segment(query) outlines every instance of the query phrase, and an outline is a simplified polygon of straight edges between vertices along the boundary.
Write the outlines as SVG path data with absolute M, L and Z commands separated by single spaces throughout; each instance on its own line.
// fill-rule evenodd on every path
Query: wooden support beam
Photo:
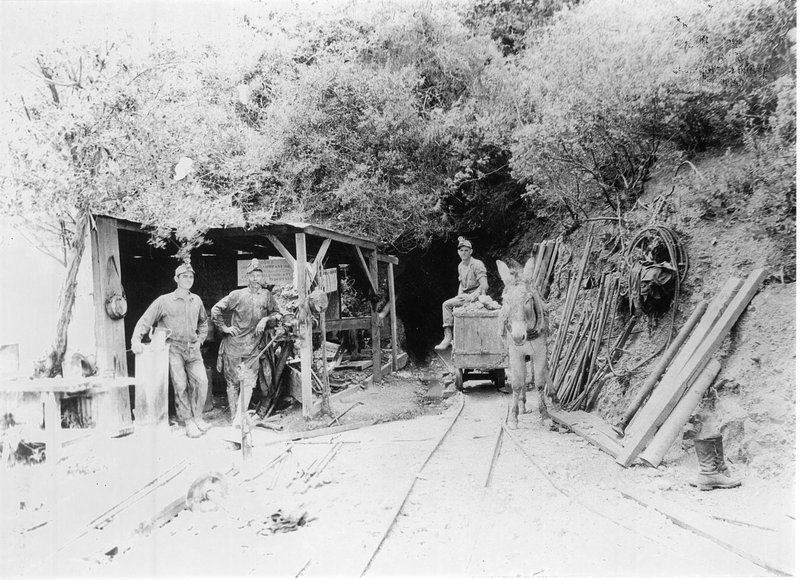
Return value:
M 378 260 L 381 262 L 397 265 L 399 264 L 399 261 L 397 257 L 390 255 L 380 254 L 379 252 L 378 256 Z
M 327 319 L 327 329 L 329 332 L 333 332 L 345 330 L 367 330 L 371 329 L 372 320 L 370 316 L 366 316 L 362 317 L 351 317 L 339 319 Z M 314 329 L 314 332 L 318 333 L 319 329 Z M 382 324 L 382 320 L 378 321 L 383 325 Z
M 304 419 L 310 419 L 313 415 L 312 368 L 313 353 L 312 334 L 312 319 L 310 313 L 300 321 L 299 338 L 297 342 L 300 351 L 301 365 L 302 397 L 302 411 Z M 307 268 L 306 253 L 306 237 L 304 233 L 295 234 L 296 254 L 297 267 L 295 272 L 298 295 L 298 304 L 302 307 L 308 304 L 308 283 L 305 274 Z
M 95 326 L 96 358 L 99 370 L 123 377 L 128 376 L 124 323 L 124 319 L 114 320 L 109 317 L 105 309 L 106 299 L 114 293 L 122 291 L 119 243 L 116 219 L 100 216 L 94 219 L 96 227 L 91 231 L 91 248 Z M 129 432 L 133 427 L 131 412 L 130 395 L 128 389 L 117 389 L 103 398 L 102 407 L 94 410 L 113 434 L 115 430 L 120 434 Z
M 317 264 L 317 270 L 318 272 L 320 268 L 328 250 L 331 244 L 331 239 L 324 239 L 319 249 L 315 258 L 314 263 Z
M 279 238 L 272 234 L 265 234 L 265 236 L 273 245 L 278 251 L 281 255 L 291 265 L 293 269 L 296 269 L 296 261 L 295 259 Z
M 392 352 L 392 367 L 394 371 L 398 370 L 398 355 L 399 349 L 398 342 L 395 286 L 394 275 L 394 264 L 390 261 L 387 266 L 388 272 L 387 276 L 388 281 L 390 312 L 391 344 Z
M 697 350 L 691 353 L 691 358 L 685 366 L 675 365 L 679 374 L 670 376 L 671 381 L 665 376 L 642 410 L 641 428 L 625 445 L 623 451 L 617 458 L 618 463 L 628 466 L 650 440 L 655 432 L 665 421 L 685 392 L 687 387 L 691 385 L 709 361 L 760 287 L 767 274 L 766 269 L 758 269 L 750 274 L 732 301 L 725 310 L 721 317 L 705 335 L 703 342 Z M 704 330 L 699 326 L 696 332 Z
M 382 376 L 380 371 L 381 363 L 381 337 L 380 328 L 381 322 L 379 318 L 379 313 L 376 300 L 370 300 L 371 322 L 371 336 L 373 359 L 373 377 L 374 381 L 382 381 Z M 370 260 L 369 277 L 374 290 L 375 294 L 379 296 L 378 288 L 379 284 L 377 251 L 370 252 Z
M 353 250 L 358 258 L 363 271 L 365 274 L 370 284 L 371 289 L 375 295 L 379 294 L 376 280 L 373 280 L 372 274 L 370 268 L 367 264 L 362 252 L 360 248 L 356 246 L 353 246 Z

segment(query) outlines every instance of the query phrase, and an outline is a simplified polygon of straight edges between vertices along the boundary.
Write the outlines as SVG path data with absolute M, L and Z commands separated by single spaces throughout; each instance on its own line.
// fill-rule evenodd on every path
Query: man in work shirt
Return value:
M 203 419 L 202 414 L 208 391 L 206 371 L 199 348 L 207 336 L 208 328 L 207 314 L 199 296 L 190 292 L 194 279 L 194 270 L 188 262 L 176 267 L 174 279 L 177 285 L 176 291 L 158 297 L 148 308 L 136 324 L 131 341 L 131 351 L 138 355 L 143 351 L 141 339 L 154 325 L 168 330 L 169 358 L 169 373 L 174 392 L 176 412 L 179 421 L 185 426 L 187 437 L 199 437 L 210 428 Z
M 263 278 L 263 271 L 258 259 L 253 258 L 246 270 L 248 286 L 232 292 L 215 304 L 211 311 L 211 317 L 215 324 L 225 336 L 222 341 L 218 361 L 218 370 L 222 371 L 226 380 L 228 401 L 234 428 L 242 426 L 238 402 L 240 388 L 244 387 L 243 399 L 241 412 L 245 412 L 249 403 L 255 381 L 243 381 L 239 367 L 243 363 L 251 377 L 258 376 L 261 345 L 261 339 L 266 328 L 275 326 L 282 318 L 278 305 L 271 292 L 262 286 Z M 271 372 L 264 372 L 262 376 L 271 380 Z M 230 315 L 230 325 L 225 324 L 225 315 Z M 261 389 L 266 389 L 269 385 L 263 385 Z
M 461 261 L 458 267 L 459 287 L 457 296 L 446 300 L 442 305 L 442 310 L 444 333 L 444 338 L 442 342 L 435 346 L 435 350 L 444 350 L 451 345 L 453 337 L 453 325 L 454 321 L 453 310 L 455 308 L 477 300 L 480 295 L 486 294 L 488 287 L 486 268 L 482 261 L 471 257 L 473 252 L 471 241 L 459 236 L 457 249 Z

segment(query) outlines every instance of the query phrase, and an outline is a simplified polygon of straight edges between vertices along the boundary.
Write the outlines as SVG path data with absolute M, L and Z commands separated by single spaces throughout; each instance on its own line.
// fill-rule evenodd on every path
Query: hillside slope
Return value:
M 781 210 L 780 197 L 755 183 L 746 183 L 753 160 L 747 153 L 726 152 L 685 163 L 675 177 L 675 166 L 654 168 L 653 176 L 634 210 L 624 215 L 623 242 L 627 243 L 642 227 L 655 224 L 667 226 L 675 230 L 689 257 L 690 266 L 686 280 L 682 283 L 673 337 L 700 300 L 711 300 L 729 277 L 745 278 L 753 269 L 766 268 L 770 275 L 715 355 L 723 366 L 692 420 L 696 428 L 717 429 L 723 434 L 728 458 L 753 477 L 791 481 L 795 467 L 796 305 L 794 215 Z M 659 357 L 649 360 L 663 345 L 670 327 L 670 312 L 649 320 L 641 316 L 616 368 L 618 376 L 609 376 L 593 411 L 610 422 L 620 415 L 655 365 Z M 616 271 L 622 258 L 617 221 L 593 221 L 595 242 L 586 274 L 596 281 L 602 272 Z M 553 281 L 549 303 L 551 323 L 551 346 L 561 318 L 568 281 L 564 272 Z M 667 466 L 693 459 L 694 452 L 689 441 L 676 441 L 665 458 Z M 575 262 L 580 258 L 588 233 L 588 223 L 566 240 Z M 520 259 L 542 235 L 529 234 L 509 249 L 509 255 Z M 614 329 L 619 329 L 628 318 L 627 300 L 620 300 Z M 608 215 L 607 210 L 594 216 Z

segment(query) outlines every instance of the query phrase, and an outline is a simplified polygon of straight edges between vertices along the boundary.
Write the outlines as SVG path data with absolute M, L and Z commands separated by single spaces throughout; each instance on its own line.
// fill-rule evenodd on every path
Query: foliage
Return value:
M 465 25 L 481 35 L 487 35 L 499 45 L 504 56 L 518 54 L 526 49 L 526 35 L 530 30 L 544 25 L 558 11 L 578 4 L 580 0 L 475 0 L 468 8 L 463 18 Z

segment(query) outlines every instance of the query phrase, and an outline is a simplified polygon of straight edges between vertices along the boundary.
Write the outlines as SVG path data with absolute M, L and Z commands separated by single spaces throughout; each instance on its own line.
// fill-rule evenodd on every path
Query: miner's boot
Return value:
M 699 465 L 699 473 L 698 480 L 689 484 L 705 491 L 717 488 L 731 488 L 741 485 L 741 478 L 734 478 L 724 462 L 724 457 L 722 449 L 722 435 L 695 440 L 695 448 Z
M 437 350 L 445 350 L 451 345 L 453 337 L 453 330 L 451 326 L 445 326 L 444 329 L 444 337 L 441 343 L 440 343 L 434 347 Z

